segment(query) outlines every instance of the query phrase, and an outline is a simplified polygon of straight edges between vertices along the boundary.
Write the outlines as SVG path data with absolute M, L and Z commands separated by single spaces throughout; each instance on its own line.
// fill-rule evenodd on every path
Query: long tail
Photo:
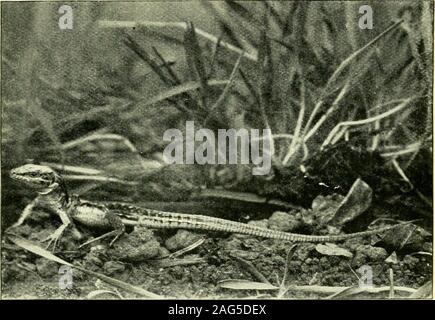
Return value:
M 354 238 L 378 234 L 391 230 L 406 223 L 402 223 L 391 226 L 349 234 L 316 236 L 317 235 L 308 235 L 289 233 L 259 227 L 247 224 L 213 217 L 197 215 L 176 213 L 159 211 L 128 205 L 124 205 L 123 209 L 129 208 L 132 214 L 118 213 L 123 220 L 124 225 L 138 225 L 153 228 L 173 228 L 218 231 L 243 234 L 267 238 L 286 240 L 296 242 L 312 242 L 316 243 L 323 242 L 336 242 Z M 134 211 L 140 208 L 140 212 Z M 116 209 L 113 205 L 112 209 Z

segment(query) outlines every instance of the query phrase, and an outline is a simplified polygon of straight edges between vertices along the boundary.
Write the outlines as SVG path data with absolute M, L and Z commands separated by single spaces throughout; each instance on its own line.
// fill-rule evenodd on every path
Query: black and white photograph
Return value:
M 433 298 L 433 52 L 434 2 L 429 0 L 410 1 L 223 1 L 28 1 L 1 1 L 1 300 L 237 300 L 245 303 L 197 307 L 173 303 L 163 312 L 169 315 L 267 315 L 265 300 L 424 300 Z

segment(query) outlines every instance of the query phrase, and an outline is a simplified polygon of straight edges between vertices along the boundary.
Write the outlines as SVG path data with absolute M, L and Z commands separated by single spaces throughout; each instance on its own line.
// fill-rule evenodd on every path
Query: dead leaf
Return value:
M 342 226 L 348 222 L 353 220 L 361 214 L 370 207 L 372 200 L 372 190 L 369 185 L 362 180 L 358 178 L 354 183 L 346 196 L 340 204 L 334 215 L 335 216 L 331 219 L 331 223 L 336 226 Z
M 398 260 L 396 252 L 395 251 L 384 261 L 388 263 L 397 264 L 398 262 Z
M 324 255 L 333 256 L 342 256 L 350 258 L 354 257 L 352 253 L 346 249 L 340 247 L 335 244 L 331 243 L 327 243 L 325 244 L 318 244 L 316 247 L 316 251 Z

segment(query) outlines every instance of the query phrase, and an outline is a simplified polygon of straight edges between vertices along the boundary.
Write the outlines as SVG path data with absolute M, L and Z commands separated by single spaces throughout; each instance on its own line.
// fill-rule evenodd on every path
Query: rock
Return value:
M 118 260 L 130 262 L 139 262 L 151 259 L 156 257 L 160 255 L 161 249 L 160 243 L 155 239 L 153 232 L 148 229 L 144 228 L 135 228 L 134 231 L 118 240 L 108 251 L 109 254 L 113 259 Z
M 418 264 L 420 260 L 417 257 L 409 255 L 406 255 L 403 259 L 403 263 L 411 268 Z
M 249 225 L 251 225 L 263 228 L 268 228 L 268 221 L 267 219 L 263 219 L 261 220 L 252 220 L 247 223 Z
M 110 275 L 114 275 L 114 274 L 123 272 L 125 269 L 125 267 L 123 263 L 115 261 L 109 261 L 105 263 L 104 264 L 103 269 L 106 274 Z
M 422 251 L 432 253 L 433 249 L 432 247 L 432 243 L 430 242 L 425 242 L 422 246 Z
M 385 261 L 386 263 L 393 264 L 397 264 L 398 262 L 398 260 L 396 252 L 394 251 Z
M 375 247 L 368 245 L 364 248 L 366 255 L 373 261 L 382 261 L 387 258 L 388 254 L 386 250 L 383 248 L 379 247 Z
M 165 245 L 168 250 L 172 251 L 176 251 L 184 248 L 192 244 L 200 239 L 202 237 L 199 235 L 186 230 L 180 229 L 176 234 L 165 241 Z
M 388 256 L 388 255 L 387 251 L 383 248 L 378 247 L 374 247 L 370 245 L 361 245 L 356 248 L 356 252 L 353 259 L 352 264 L 354 266 L 360 266 L 368 262 L 377 262 L 384 261 Z
M 107 247 L 108 246 L 99 244 L 100 245 L 95 245 L 91 247 L 89 252 L 88 252 L 84 258 L 85 263 L 87 268 L 92 268 L 90 269 L 95 270 L 94 266 L 99 268 L 103 266 L 104 262 L 104 260 L 108 260 L 106 258 Z
M 169 255 L 170 253 L 170 251 L 166 248 L 161 246 L 159 249 L 159 255 L 157 256 L 162 257 L 164 257 Z
M 250 260 L 254 260 L 258 258 L 259 257 L 259 253 L 258 252 L 254 252 L 239 250 L 231 250 L 229 254 L 233 257 L 238 257 L 249 261 Z
M 401 248 L 405 247 L 413 251 L 424 251 L 423 248 L 425 248 L 425 243 L 432 237 L 431 234 L 422 228 L 411 223 L 396 228 L 386 233 L 382 240 L 386 247 L 401 249 Z
M 130 237 L 129 241 L 133 241 L 132 240 L 136 243 L 144 243 L 152 240 L 156 240 L 153 231 L 145 227 L 135 227 L 133 233 L 132 231 L 129 235 Z
M 36 269 L 39 275 L 44 278 L 49 278 L 55 276 L 59 274 L 59 267 L 58 263 L 48 260 L 44 258 L 41 258 L 36 260 L 35 265 L 36 263 Z
M 313 200 L 312 205 L 311 215 L 312 215 L 314 221 L 317 221 L 318 225 L 321 227 L 328 225 L 330 221 L 334 216 L 336 212 L 344 198 L 344 197 L 338 194 L 331 194 L 333 195 L 323 196 L 319 195 Z
M 346 196 L 340 204 L 330 222 L 332 224 L 335 226 L 341 226 L 355 219 L 369 208 L 372 202 L 372 196 L 373 192 L 369 185 L 362 180 L 358 178 L 354 183 Z
M 270 229 L 282 231 L 286 232 L 290 232 L 295 229 L 299 227 L 301 225 L 301 221 L 293 216 L 285 212 L 277 211 L 272 214 L 268 221 L 268 226 Z
M 128 246 L 126 245 L 121 248 L 118 247 L 118 250 L 114 250 L 109 253 L 114 258 L 118 260 L 129 262 L 139 262 L 148 260 L 159 256 L 161 252 L 161 247 L 159 242 L 152 240 L 138 246 Z
M 315 244 L 311 243 L 303 243 L 299 245 L 298 246 L 293 255 L 292 259 L 304 261 L 311 255 L 312 255 L 313 250 L 315 250 Z

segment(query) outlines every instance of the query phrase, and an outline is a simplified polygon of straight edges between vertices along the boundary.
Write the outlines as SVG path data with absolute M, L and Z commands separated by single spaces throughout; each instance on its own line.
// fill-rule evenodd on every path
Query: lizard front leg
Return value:
M 71 220 L 65 211 L 61 210 L 55 210 L 58 212 L 56 212 L 60 218 L 62 222 L 62 225 L 55 230 L 52 234 L 42 241 L 44 241 L 44 242 L 48 241 L 47 248 L 46 246 L 47 250 L 52 244 L 53 246 L 52 250 L 55 251 L 55 249 L 63 233 L 67 227 L 71 224 Z
M 62 225 L 55 230 L 52 234 L 42 241 L 44 242 L 48 241 L 47 248 L 48 249 L 51 245 L 52 247 L 52 251 L 55 251 L 57 245 L 64 232 L 68 227 L 73 226 L 73 230 L 79 238 L 81 235 L 75 227 L 69 216 L 67 212 L 61 209 L 53 209 L 60 218 L 62 222 Z
M 25 207 L 16 223 L 15 223 L 10 227 L 13 228 L 17 227 L 24 223 L 25 219 L 27 219 L 33 212 L 34 207 L 40 204 L 39 197 L 38 197 L 33 200 Z

